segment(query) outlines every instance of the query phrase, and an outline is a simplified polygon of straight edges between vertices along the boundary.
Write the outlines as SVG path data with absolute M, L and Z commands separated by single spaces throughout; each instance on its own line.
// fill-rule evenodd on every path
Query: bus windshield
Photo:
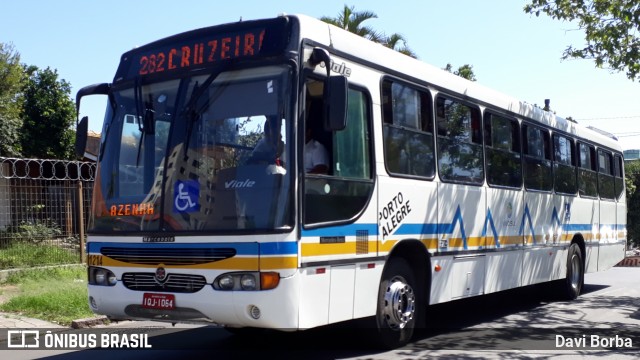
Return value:
M 287 94 L 292 94 L 289 68 L 271 66 L 194 76 L 135 85 L 116 89 L 103 131 L 104 136 L 97 176 L 91 231 L 96 232 L 174 231 L 178 232 L 215 231 L 233 232 L 238 230 L 287 228 L 291 226 L 289 191 L 293 171 L 287 171 L 287 148 L 291 134 Z

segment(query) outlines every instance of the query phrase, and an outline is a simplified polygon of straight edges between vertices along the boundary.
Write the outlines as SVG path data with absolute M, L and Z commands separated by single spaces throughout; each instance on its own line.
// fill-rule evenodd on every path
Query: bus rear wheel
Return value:
M 378 344 L 386 348 L 396 348 L 404 345 L 410 341 L 413 334 L 416 322 L 416 311 L 418 307 L 418 299 L 416 296 L 416 284 L 413 272 L 405 260 L 401 258 L 393 258 L 387 265 L 383 273 L 379 288 L 377 311 L 375 318 Z
M 568 300 L 575 300 L 581 293 L 584 281 L 584 265 L 582 252 L 578 244 L 574 243 L 569 248 L 567 262 L 567 274 L 564 283 L 564 297 Z

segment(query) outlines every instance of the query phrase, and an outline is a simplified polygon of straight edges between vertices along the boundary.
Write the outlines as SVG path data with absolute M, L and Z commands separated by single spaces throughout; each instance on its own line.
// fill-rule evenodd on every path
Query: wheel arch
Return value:
M 396 244 L 387 256 L 387 265 L 392 258 L 403 258 L 409 265 L 413 271 L 416 278 L 416 282 L 421 286 L 420 290 L 424 303 L 420 312 L 417 324 L 423 328 L 425 321 L 425 311 L 430 302 L 431 282 L 431 255 L 425 245 L 420 240 L 414 239 L 403 239 Z

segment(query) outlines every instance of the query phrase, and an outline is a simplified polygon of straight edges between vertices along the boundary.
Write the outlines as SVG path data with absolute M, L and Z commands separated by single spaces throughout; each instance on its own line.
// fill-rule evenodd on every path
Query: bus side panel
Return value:
M 522 275 L 523 252 L 522 251 L 523 235 L 520 231 L 520 224 L 524 213 L 523 194 L 521 190 L 514 190 L 487 188 L 487 215 L 483 229 L 486 247 L 497 251 L 492 253 L 487 253 L 487 268 L 485 280 L 485 294 L 514 288 L 521 285 Z
M 361 263 L 356 265 L 355 280 L 355 290 L 353 306 L 353 318 L 358 318 L 375 315 L 377 308 L 377 296 L 372 295 L 378 293 L 379 284 L 384 266 L 384 262 L 375 262 L 373 268 L 371 268 L 371 263 Z
M 611 243 L 617 241 L 616 226 L 616 210 L 617 206 L 615 201 L 600 200 L 600 212 L 599 235 L 599 243 Z
M 329 323 L 338 322 L 353 319 L 354 292 L 355 288 L 355 278 L 356 264 L 348 264 L 350 265 L 332 266 L 330 270 L 330 285 L 329 316 Z
M 526 192 L 524 197 L 525 205 L 525 211 L 521 225 L 524 236 L 524 254 L 522 278 L 522 285 L 525 286 L 550 280 L 552 276 L 555 254 L 551 245 L 554 228 L 552 221 L 553 198 L 551 194 L 536 192 Z
M 299 329 L 305 329 L 328 324 L 329 318 L 330 286 L 330 269 L 328 274 L 325 273 L 327 267 L 308 267 L 300 270 L 300 301 L 299 324 Z M 320 268 L 325 269 L 324 271 L 319 271 Z
M 485 247 L 484 238 L 482 234 L 486 213 L 486 193 L 484 187 L 473 187 L 462 185 L 439 183 L 438 195 L 439 251 L 453 251 L 464 254 L 466 250 L 477 250 Z M 452 299 L 461 297 L 481 294 L 484 290 L 485 267 L 486 257 L 474 257 L 471 261 L 463 256 L 456 256 L 452 264 L 453 268 L 447 281 L 450 285 Z
M 598 200 L 581 197 L 576 197 L 570 205 L 570 212 L 568 216 L 570 217 L 570 222 L 566 227 L 570 229 L 572 236 L 580 235 L 584 239 L 586 255 L 584 253 L 585 265 L 585 272 L 593 272 L 597 271 L 598 264 L 599 244 L 597 237 L 597 231 L 599 219 L 599 213 Z
M 430 304 L 436 304 L 446 302 L 451 300 L 451 287 L 450 280 L 453 275 L 453 256 L 435 256 L 431 258 L 432 264 L 432 274 L 430 300 Z M 434 270 L 437 266 L 440 270 L 438 271 Z
M 440 251 L 456 251 L 475 250 L 483 248 L 485 245 L 483 236 L 481 236 L 486 215 L 486 196 L 484 188 L 480 187 L 473 187 L 462 185 L 439 183 L 438 198 L 438 204 L 439 242 L 439 247 Z
M 614 266 L 618 263 L 624 258 L 625 254 L 626 247 L 625 242 L 619 241 L 621 242 L 601 242 L 599 245 L 598 271 L 603 271 L 609 269 Z
M 624 255 L 625 249 L 624 243 L 618 241 L 616 231 L 617 226 L 616 221 L 616 214 L 617 206 L 615 201 L 601 200 L 600 205 L 599 243 L 598 266 L 598 271 L 607 270 L 619 262 Z

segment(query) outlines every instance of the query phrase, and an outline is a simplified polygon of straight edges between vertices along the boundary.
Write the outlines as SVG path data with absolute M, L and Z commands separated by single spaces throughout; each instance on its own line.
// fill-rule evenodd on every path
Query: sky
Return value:
M 354 6 L 356 11 L 370 10 L 379 16 L 364 23 L 387 34 L 400 33 L 407 39 L 408 45 L 422 61 L 443 68 L 449 63 L 456 69 L 465 64 L 472 64 L 478 83 L 527 102 L 544 106 L 544 99 L 551 99 L 551 109 L 564 118 L 570 116 L 583 125 L 593 126 L 617 135 L 624 149 L 640 149 L 640 83 L 627 79 L 625 74 L 597 68 L 592 60 L 561 60 L 563 50 L 570 45 L 578 47 L 584 44 L 584 35 L 575 24 L 527 14 L 522 10 L 527 1 L 501 0 L 460 0 L 454 1 L 410 0 L 321 0 L 239 0 L 235 1 L 161 0 L 148 1 L 144 0 L 74 1 L 4 0 L 0 14 L 0 42 L 12 44 L 21 57 L 21 63 L 58 70 L 59 78 L 71 83 L 73 99 L 80 88 L 95 83 L 112 82 L 121 54 L 135 47 L 178 33 L 198 28 L 243 20 L 274 17 L 281 13 L 294 14 L 300 13 L 315 17 L 337 16 L 345 5 Z M 83 97 L 81 115 L 90 115 L 90 130 L 100 132 L 106 100 L 102 97 Z

